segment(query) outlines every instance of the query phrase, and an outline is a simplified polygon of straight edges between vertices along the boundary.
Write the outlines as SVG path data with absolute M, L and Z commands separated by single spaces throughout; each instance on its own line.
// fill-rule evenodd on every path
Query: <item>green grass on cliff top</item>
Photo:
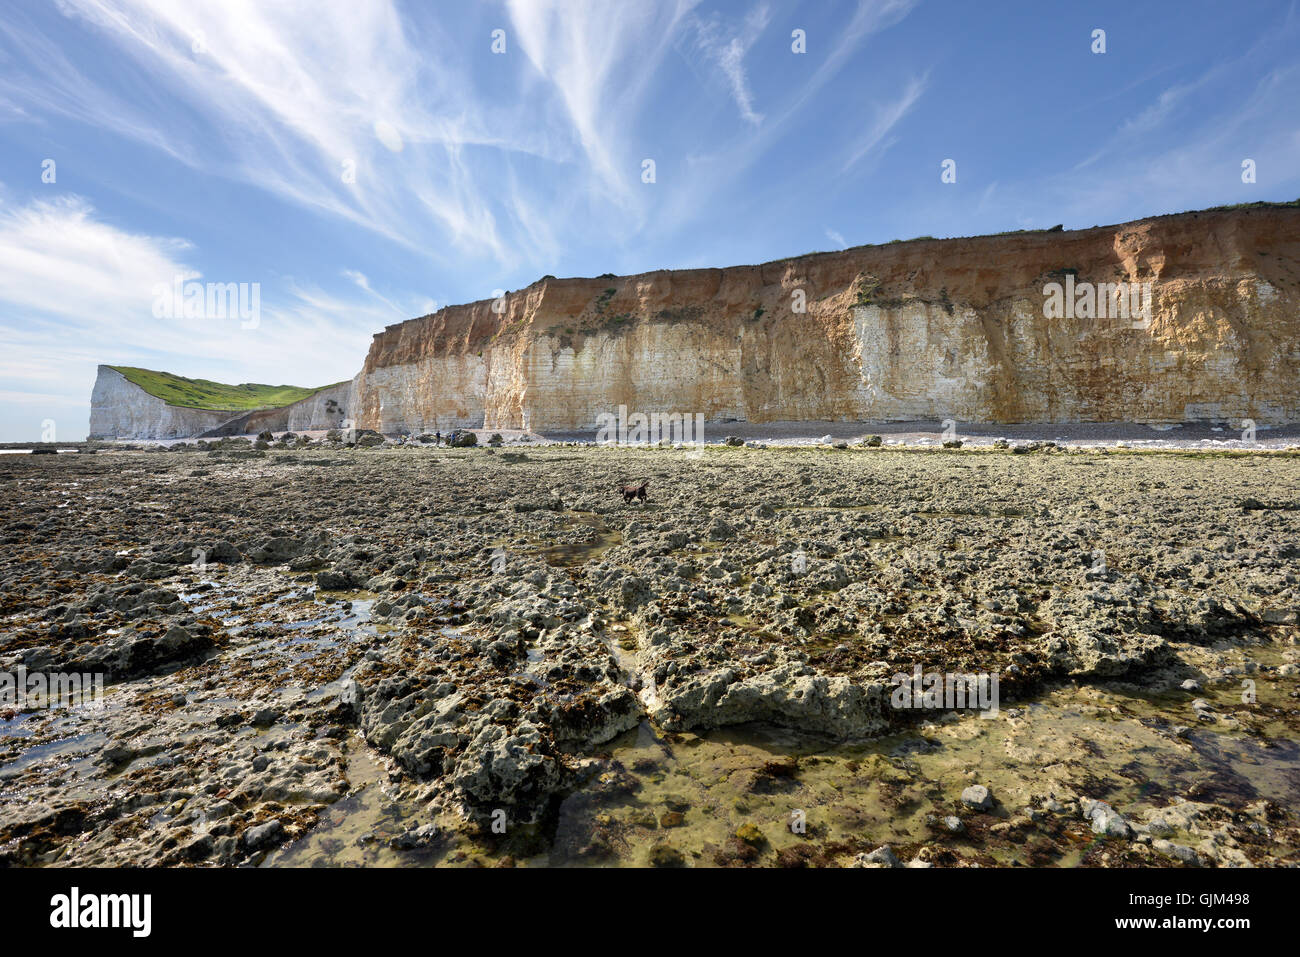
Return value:
M 330 386 L 312 388 L 284 385 L 245 384 L 231 385 L 200 379 L 192 379 L 165 372 L 125 366 L 109 366 L 140 388 L 174 406 L 218 411 L 247 411 L 288 406 Z

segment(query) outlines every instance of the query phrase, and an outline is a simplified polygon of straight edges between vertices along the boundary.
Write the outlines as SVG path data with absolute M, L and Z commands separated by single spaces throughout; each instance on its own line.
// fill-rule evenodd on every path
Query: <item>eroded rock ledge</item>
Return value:
M 453 451 L 410 445 L 346 449 L 339 443 L 245 451 L 226 443 L 80 456 L 23 456 L 4 463 L 0 671 L 103 671 L 103 707 L 16 709 L 0 717 L 21 732 L 0 739 L 0 864 L 254 864 L 375 805 L 373 822 L 319 840 L 333 862 L 409 853 L 413 860 L 509 854 L 490 826 L 531 856 L 542 839 L 559 860 L 609 861 L 620 846 L 654 864 L 684 863 L 690 829 L 721 821 L 727 843 L 693 856 L 704 863 L 889 863 L 882 842 L 905 858 L 955 865 L 1006 860 L 1069 864 L 1100 834 L 1087 862 L 1296 862 L 1297 595 L 1294 496 L 1300 465 L 1293 451 L 1183 455 L 1088 450 L 848 449 L 613 449 L 554 446 Z M 932 710 L 899 715 L 885 694 L 895 673 L 997 673 L 1003 695 L 996 720 Z M 756 727 L 818 739 L 803 755 L 724 738 Z M 978 783 L 1015 816 L 1005 821 L 957 796 Z M 627 505 L 610 490 L 639 475 L 652 479 L 650 501 Z M 887 754 L 836 749 L 884 733 L 898 742 Z M 792 807 L 809 810 L 809 832 L 792 835 L 785 822 Z M 920 805 L 934 814 L 933 834 L 903 824 Z

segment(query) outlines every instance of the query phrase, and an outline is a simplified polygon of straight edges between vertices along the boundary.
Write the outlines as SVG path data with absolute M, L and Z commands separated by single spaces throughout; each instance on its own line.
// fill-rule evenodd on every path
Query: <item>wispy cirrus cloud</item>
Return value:
M 928 82 L 928 75 L 909 81 L 897 98 L 877 108 L 875 121 L 864 136 L 852 146 L 849 158 L 842 169 L 847 170 L 856 164 L 867 155 L 882 148 L 886 149 L 894 140 L 888 139 L 892 130 L 912 109 L 923 94 Z
M 1280 22 L 1235 55 L 1214 62 L 1193 77 L 1164 87 L 1134 114 L 1124 117 L 1111 136 L 1073 167 L 1079 172 L 1106 160 L 1113 164 L 1099 175 L 1114 175 L 1114 163 L 1123 163 L 1122 157 L 1163 153 L 1178 156 L 1217 150 L 1216 145 L 1240 140 L 1243 148 L 1260 139 L 1256 129 L 1286 129 L 1293 113 L 1295 89 L 1300 73 L 1293 65 L 1292 52 L 1300 35 L 1300 15 L 1294 3 Z M 1184 130 L 1173 142 L 1160 134 L 1176 125 Z M 1207 112 L 1205 103 L 1223 103 L 1226 107 Z M 1154 175 L 1167 181 L 1169 175 L 1157 167 Z M 1268 66 L 1278 61 L 1280 53 L 1285 66 Z M 1241 87 L 1253 75 L 1253 87 Z M 1193 181 L 1204 182 L 1199 175 Z
M 707 18 L 693 17 L 690 23 L 696 33 L 696 48 L 709 60 L 715 63 L 724 76 L 742 117 L 747 123 L 758 126 L 764 117 L 754 109 L 752 92 L 744 63 L 746 54 L 766 28 L 771 18 L 770 8 L 765 4 L 759 4 L 746 15 L 738 30 L 731 29 L 716 12 Z
M 528 124 L 512 122 L 515 109 L 484 106 L 463 72 L 427 56 L 412 41 L 395 5 L 385 0 L 356 4 L 230 0 L 221 4 L 185 4 L 164 0 L 59 0 L 62 11 L 115 45 L 152 95 L 149 102 L 130 101 L 85 74 L 58 45 L 37 31 L 12 24 L 0 35 L 24 62 L 26 76 L 10 73 L 0 94 L 123 133 L 204 170 L 247 182 L 295 203 L 337 216 L 415 250 L 438 249 L 447 238 L 454 247 L 507 261 L 540 251 L 509 247 L 499 232 L 493 194 L 468 173 L 465 150 L 479 146 L 507 153 L 544 154 L 543 138 L 530 136 Z M 425 44 L 440 47 L 436 25 L 425 24 Z
M 807 117 L 806 108 L 822 89 L 836 77 L 872 37 L 899 23 L 919 4 L 921 0 L 858 0 L 847 23 L 833 34 L 833 43 L 809 78 L 794 87 L 767 112 L 760 124 L 751 126 L 743 133 L 722 142 L 712 151 L 692 156 L 689 163 L 694 189 L 677 195 L 660 213 L 659 224 L 665 231 L 671 231 L 694 217 L 702 204 L 699 197 L 716 194 L 724 184 L 738 181 L 749 168 L 760 162 L 769 151 L 791 134 L 791 128 Z M 893 127 L 914 105 L 924 92 L 928 79 L 928 71 L 921 79 L 911 81 L 896 100 L 877 105 L 878 122 L 872 128 L 877 132 L 859 141 L 850 153 L 851 159 L 841 170 L 826 170 L 829 175 L 841 173 L 879 145 Z
M 369 278 L 364 274 L 356 270 L 346 269 L 342 273 L 344 277 L 379 301 L 382 302 L 398 314 L 407 317 L 402 308 L 388 297 L 375 290 L 372 286 Z
M 615 4 L 602 0 L 506 0 L 513 33 L 539 77 L 553 90 L 570 122 L 579 147 L 609 197 L 624 207 L 633 207 L 632 193 L 637 167 L 623 146 L 627 139 L 627 124 L 635 117 L 665 55 L 688 14 L 700 0 L 670 0 L 658 3 Z
M 1082 224 L 1120 220 L 1142 214 L 1180 211 L 1222 202 L 1236 202 L 1265 197 L 1273 184 L 1294 182 L 1300 166 L 1300 122 L 1282 118 L 1295 115 L 1295 104 L 1300 101 L 1300 65 L 1266 69 L 1243 94 L 1221 97 L 1227 105 L 1215 110 L 1202 109 L 1194 122 L 1184 123 L 1184 135 L 1174 138 L 1159 135 L 1175 113 L 1181 95 L 1161 96 L 1119 127 L 1114 137 L 1085 163 L 1045 183 L 1021 184 L 1020 189 L 1057 196 L 1063 219 L 1074 217 Z M 1241 163 L 1249 157 L 1258 167 L 1258 183 L 1247 185 L 1241 181 Z M 1212 70 L 1190 85 L 1209 87 L 1228 81 L 1228 75 Z M 1145 135 L 1130 135 L 1132 129 L 1141 129 Z
M 868 38 L 902 22 L 922 0 L 858 0 L 853 15 L 843 30 L 838 32 L 837 41 L 807 83 L 799 89 L 797 94 L 783 112 L 782 122 L 794 115 L 833 78 L 844 68 L 848 60 Z
M 827 36 L 828 48 L 811 77 L 760 110 L 747 72 L 747 55 L 773 19 L 770 3 L 760 2 L 736 19 L 699 12 L 700 0 L 654 0 L 619 4 L 598 0 L 503 0 L 508 54 L 494 56 L 486 30 L 471 43 L 423 11 L 386 0 L 358 4 L 325 0 L 232 0 L 216 5 L 172 0 L 57 0 L 66 22 L 118 55 L 85 59 L 21 14 L 0 24 L 0 55 L 9 61 L 0 76 L 0 101 L 21 116 L 64 116 L 129 137 L 199 171 L 247 183 L 288 202 L 361 228 L 449 266 L 482 256 L 511 271 L 527 264 L 549 267 L 575 237 L 587 238 L 591 214 L 607 213 L 614 243 L 624 242 L 648 226 L 661 233 L 679 228 L 706 205 L 698 197 L 680 192 L 667 203 L 643 190 L 640 177 L 648 104 L 664 80 L 666 54 L 688 48 L 722 80 L 747 130 L 721 146 L 733 175 L 758 160 L 867 37 L 903 19 L 919 0 L 857 0 L 846 23 Z M 556 181 L 579 187 L 569 200 L 556 203 Z M 516 96 L 500 95 L 514 83 Z

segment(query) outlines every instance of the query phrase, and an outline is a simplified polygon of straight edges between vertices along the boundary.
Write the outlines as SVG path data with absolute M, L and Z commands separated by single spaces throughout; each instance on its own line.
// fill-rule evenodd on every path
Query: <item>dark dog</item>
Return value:
M 639 499 L 643 502 L 646 502 L 647 498 L 648 481 L 641 483 L 639 486 L 635 485 L 619 486 L 619 490 L 623 497 L 626 504 L 630 503 L 635 499 Z

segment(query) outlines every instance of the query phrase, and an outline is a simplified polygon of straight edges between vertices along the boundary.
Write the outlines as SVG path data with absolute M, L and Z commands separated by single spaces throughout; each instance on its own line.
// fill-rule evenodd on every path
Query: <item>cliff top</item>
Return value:
M 247 411 L 276 408 L 289 405 L 304 399 L 329 386 L 311 388 L 286 385 L 271 385 L 248 383 L 233 385 L 201 379 L 193 379 L 166 372 L 126 366 L 108 366 L 148 393 L 173 406 L 218 411 Z
M 392 324 L 374 335 L 364 371 L 412 360 L 429 352 L 476 353 L 504 336 L 516 336 L 531 327 L 532 319 L 543 311 L 549 326 L 567 332 L 590 331 L 593 325 L 614 329 L 628 326 L 651 305 L 659 316 L 677 316 L 686 300 L 715 299 L 720 287 L 778 284 L 793 272 L 820 279 L 823 288 L 847 289 L 861 273 L 900 286 L 905 275 L 910 294 L 929 297 L 964 294 L 972 303 L 987 295 L 989 268 L 1020 282 L 1032 276 L 1077 265 L 1072 259 L 1088 249 L 1114 252 L 1119 235 L 1192 233 L 1207 229 L 1234 229 L 1237 223 L 1281 217 L 1289 222 L 1300 213 L 1299 199 L 1287 202 L 1256 202 L 1146 217 L 1124 223 L 1065 230 L 1062 226 L 942 239 L 927 236 L 790 256 L 754 265 L 654 270 L 637 274 L 563 278 L 547 275 L 520 290 L 507 292 L 496 309 L 491 299 L 446 306 L 431 314 Z M 756 301 L 742 304 L 758 317 L 775 304 Z M 960 260 L 971 289 L 961 290 L 953 265 Z M 653 305 L 646 299 L 651 286 L 663 293 Z M 1217 269 L 1220 264 L 1211 255 L 1198 265 Z
M 598 277 L 567 277 L 543 276 L 523 289 L 505 293 L 507 299 L 545 283 L 583 285 L 604 282 L 626 282 L 665 273 L 684 276 L 701 273 L 741 269 L 756 269 L 825 258 L 829 259 L 872 251 L 891 251 L 899 247 L 916 243 L 961 244 L 1004 240 L 1017 237 L 1054 239 L 1065 235 L 1079 237 L 1157 222 L 1212 215 L 1234 216 L 1257 211 L 1300 210 L 1300 198 L 1291 201 L 1281 202 L 1260 201 L 1150 216 L 1125 222 L 1066 230 L 1061 225 L 1040 229 L 1025 229 L 958 237 L 919 236 L 908 239 L 896 239 L 882 243 L 856 245 L 840 250 L 816 251 L 788 256 L 756 264 L 738 264 L 722 267 L 699 267 L 651 270 L 640 273 L 621 275 L 606 273 Z M 386 326 L 384 331 L 373 334 L 376 340 L 405 326 L 491 302 L 493 300 L 478 300 L 470 303 L 446 306 L 433 313 L 405 320 Z M 488 337 L 496 331 L 494 323 L 490 330 L 474 330 L 481 336 Z

